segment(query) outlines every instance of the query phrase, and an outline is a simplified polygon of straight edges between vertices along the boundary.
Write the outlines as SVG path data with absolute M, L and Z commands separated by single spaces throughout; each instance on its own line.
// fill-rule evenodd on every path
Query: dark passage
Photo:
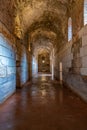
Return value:
M 85 103 L 74 94 L 68 89 L 64 87 L 60 86 L 60 85 L 58 82 L 54 81 L 51 80 L 51 76 L 49 75 L 47 75 L 43 74 L 45 75 L 40 75 L 37 77 L 33 79 L 31 85 L 29 82 L 21 91 L 20 89 L 9 99 L 3 104 L 0 107 L 0 130 L 86 130 L 87 128 L 87 104 Z

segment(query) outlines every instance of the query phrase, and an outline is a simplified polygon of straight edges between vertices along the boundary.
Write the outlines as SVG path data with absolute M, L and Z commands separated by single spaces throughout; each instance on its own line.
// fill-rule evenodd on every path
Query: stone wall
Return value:
M 15 92 L 16 84 L 16 66 L 15 49 L 14 38 L 12 38 L 12 36 L 1 23 L 0 26 L 0 103 L 1 103 L 8 97 Z M 10 40 L 8 39 L 11 38 Z
M 8 30 L 1 22 L 0 25 L 0 103 L 2 103 L 4 101 L 11 95 L 15 92 L 16 88 L 16 86 L 19 87 L 23 85 L 25 83 L 26 83 L 29 78 L 29 58 L 28 53 L 29 53 L 27 48 L 21 43 L 20 44 L 20 40 L 16 39 Z
M 71 9 L 70 16 L 72 18 L 73 32 L 73 36 L 76 36 L 78 32 L 78 30 L 79 32 L 82 27 L 83 27 L 84 23 L 84 8 L 83 10 L 84 6 L 84 0 L 75 0 L 77 1 L 73 1 L 71 5 Z
M 22 86 L 25 82 L 26 83 L 29 78 L 29 53 L 27 49 L 25 48 L 23 44 L 19 44 L 17 41 L 16 46 L 17 50 L 16 57 L 16 72 L 17 86 L 18 87 Z
M 81 73 L 83 76 L 87 76 L 87 24 L 84 28 L 83 27 L 79 33 L 79 37 L 82 37 L 82 45 L 80 49 L 80 57 L 82 58 L 82 62 Z
M 0 0 L 0 22 L 2 22 L 8 29 L 9 30 L 12 32 L 13 32 L 14 16 L 14 8 L 15 10 L 14 4 L 14 0 Z
M 60 53 L 55 53 L 56 57 L 55 58 L 55 77 L 59 79 L 59 74 L 60 70 L 59 69 L 59 63 L 62 62 L 63 68 L 63 81 L 74 91 L 78 94 L 85 100 L 87 101 L 87 26 L 84 27 L 79 31 L 77 40 L 73 42 L 74 41 L 71 41 L 67 43 L 65 43 L 65 46 L 61 49 L 62 50 L 58 52 Z

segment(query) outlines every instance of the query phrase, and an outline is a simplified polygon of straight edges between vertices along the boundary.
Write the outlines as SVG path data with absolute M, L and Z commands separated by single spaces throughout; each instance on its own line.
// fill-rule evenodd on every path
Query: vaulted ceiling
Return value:
M 38 34 L 38 29 L 44 32 L 44 31 L 47 32 L 47 31 L 50 32 L 50 31 L 54 33 L 60 37 L 64 38 L 66 36 L 64 35 L 66 31 L 64 30 L 66 29 L 67 13 L 68 0 L 17 0 L 15 6 L 15 33 L 19 38 L 23 37 L 23 35 L 27 32 L 31 33 L 36 31 L 36 29 Z
M 6 8 L 1 6 L 0 11 L 1 9 L 5 11 L 5 12 L 2 13 L 9 13 L 9 17 L 11 17 L 12 18 L 7 20 L 11 21 L 14 27 L 14 33 L 19 39 L 23 39 L 26 34 L 28 34 L 31 43 L 32 41 L 33 45 L 35 43 L 40 46 L 41 46 L 42 43 L 42 47 L 43 46 L 43 42 L 41 41 L 45 41 L 45 43 L 49 42 L 46 44 L 45 45 L 49 46 L 49 44 L 50 43 L 52 43 L 55 47 L 55 43 L 59 44 L 57 45 L 62 44 L 67 40 L 67 26 L 69 14 L 72 4 L 75 4 L 76 1 L 74 0 L 11 0 L 5 1 L 7 0 L 1 0 L 0 3 L 2 5 L 6 4 L 7 5 Z M 79 0 L 82 1 L 84 0 Z M 10 4 L 11 6 L 8 5 Z
M 67 20 L 68 4 L 69 4 L 68 0 L 17 0 L 15 4 L 15 23 L 15 33 L 18 38 L 23 38 L 26 33 L 28 33 L 30 41 L 31 42 L 33 43 L 34 48 L 38 48 L 38 45 L 41 48 L 48 47 L 51 51 L 52 45 L 48 44 L 50 43 L 54 45 L 56 44 L 54 43 L 62 43 L 63 38 L 64 39 L 67 39 Z M 43 40 L 45 44 L 43 46 Z

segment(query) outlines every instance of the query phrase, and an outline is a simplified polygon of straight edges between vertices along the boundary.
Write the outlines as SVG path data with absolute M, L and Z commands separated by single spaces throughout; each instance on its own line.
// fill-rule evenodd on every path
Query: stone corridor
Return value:
M 87 130 L 87 0 L 0 0 L 0 130 Z
M 41 74 L 34 78 L 33 78 L 31 83 L 29 82 L 22 88 L 24 89 L 17 89 L 17 92 L 7 100 L 0 106 L 0 130 L 87 130 L 87 104 L 84 102 L 76 95 L 66 87 L 61 85 L 60 84 L 58 81 L 54 81 L 51 79 L 51 75 Z

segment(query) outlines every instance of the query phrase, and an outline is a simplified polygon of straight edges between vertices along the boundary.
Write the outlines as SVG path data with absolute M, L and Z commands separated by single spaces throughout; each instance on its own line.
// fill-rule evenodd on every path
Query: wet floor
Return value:
M 58 82 L 54 81 L 52 81 L 50 75 L 39 75 L 39 76 L 33 79 L 31 84 L 29 83 L 21 90 L 17 90 L 16 94 L 15 94 L 8 99 L 5 103 L 0 106 L 0 130 L 87 130 L 87 104 L 84 102 L 72 92 L 68 89 L 65 87 L 61 86 Z

